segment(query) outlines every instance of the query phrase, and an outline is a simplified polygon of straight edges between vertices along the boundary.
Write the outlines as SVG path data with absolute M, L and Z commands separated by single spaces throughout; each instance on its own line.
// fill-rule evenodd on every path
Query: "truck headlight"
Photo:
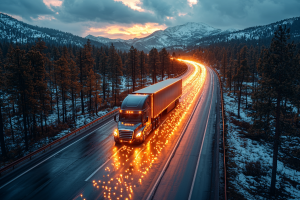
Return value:
M 142 133 L 143 132 L 138 132 L 136 135 L 136 137 L 140 137 Z
M 115 129 L 114 134 L 115 137 L 119 136 L 118 135 L 118 129 Z

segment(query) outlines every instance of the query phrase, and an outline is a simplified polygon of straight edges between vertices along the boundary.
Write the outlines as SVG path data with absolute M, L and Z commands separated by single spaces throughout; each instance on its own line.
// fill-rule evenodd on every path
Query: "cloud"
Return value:
M 139 37 L 148 34 L 156 29 L 149 28 L 149 32 L 145 33 L 143 29 L 137 29 L 132 32 L 125 32 L 136 25 L 139 27 L 145 27 L 149 24 L 156 24 L 163 27 L 179 25 L 189 22 L 203 22 L 216 28 L 228 29 L 233 28 L 243 29 L 252 26 L 268 24 L 274 22 L 287 18 L 299 16 L 300 4 L 300 0 L 225 0 L 132 0 L 0 0 L 0 11 L 18 17 L 28 23 L 40 26 L 45 26 L 73 33 L 78 35 L 85 36 L 89 33 L 106 37 L 120 38 Z M 114 27 L 120 28 L 112 34 L 108 32 Z M 92 28 L 99 31 L 92 32 Z
M 194 7 L 192 6 L 198 3 L 198 1 L 196 0 L 188 0 L 188 3 L 190 7 Z
M 62 2 L 61 0 L 43 0 L 44 3 L 50 10 L 55 11 L 51 8 L 53 7 L 57 7 L 61 6 Z
M 189 22 L 203 22 L 217 28 L 227 29 L 234 28 L 243 29 L 252 26 L 268 24 L 273 22 L 292 17 L 300 16 L 299 10 L 300 10 L 300 0 L 288 0 L 284 1 L 280 0 L 206 0 L 164 0 L 165 1 L 157 0 L 141 0 L 142 8 L 151 10 L 160 18 L 160 24 L 164 19 L 165 25 L 172 26 L 183 24 Z M 168 18 L 173 20 L 165 20 Z
M 0 12 L 8 13 L 9 14 L 13 15 L 17 15 L 28 20 L 32 18 L 38 18 L 39 15 L 49 15 L 53 14 L 53 11 L 52 11 L 44 4 L 43 0 L 0 0 Z
M 284 19 L 292 17 L 299 16 L 300 2 L 297 0 L 290 0 L 286 1 L 276 0 L 230 0 L 225 1 L 221 0 L 201 0 L 198 4 L 193 6 L 192 18 L 197 19 L 218 28 L 246 28 L 252 26 L 268 24 L 274 22 Z
M 108 0 L 64 0 L 61 6 L 53 8 L 60 15 L 56 16 L 59 20 L 67 22 L 71 22 L 92 21 L 98 22 L 121 23 L 128 24 L 135 23 L 142 23 L 157 22 L 157 18 L 153 14 L 145 12 L 141 12 L 134 10 L 129 7 L 118 1 Z
M 140 7 L 141 2 L 139 1 L 141 0 L 113 0 L 115 1 L 119 1 L 123 3 L 125 5 L 129 7 L 134 10 L 136 10 L 140 12 L 145 12 L 145 10 Z

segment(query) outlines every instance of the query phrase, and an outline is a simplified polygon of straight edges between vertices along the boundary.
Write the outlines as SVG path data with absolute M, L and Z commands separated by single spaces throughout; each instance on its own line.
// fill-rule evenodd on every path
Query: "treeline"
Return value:
M 25 44 L 35 44 L 37 36 L 47 43 L 47 46 L 51 45 L 60 46 L 69 44 L 84 45 L 87 41 L 87 39 L 65 32 L 49 28 L 30 25 L 16 19 L 4 13 L 0 13 L 0 30 L 1 34 L 0 43 L 6 43 L 6 42 L 18 44 L 18 43 L 22 45 Z M 92 39 L 91 44 L 99 47 L 104 46 L 103 44 L 93 40 Z
M 184 63 L 171 59 L 170 55 L 164 48 L 159 52 L 154 48 L 150 51 L 149 55 L 132 47 L 128 52 L 117 51 L 114 46 L 97 48 L 88 41 L 82 48 L 76 46 L 60 47 L 52 45 L 46 46 L 45 42 L 39 39 L 34 45 L 13 45 L 5 43 L 0 44 L 0 135 L 1 151 L 3 160 L 20 156 L 42 138 L 54 136 L 62 130 L 76 127 L 78 116 L 86 114 L 93 116 L 103 109 L 119 106 L 128 93 L 164 79 L 173 77 L 185 71 L 187 67 Z M 172 57 L 176 57 L 175 52 Z
M 217 69 L 222 77 L 223 89 L 234 94 L 237 100 L 238 108 L 237 107 L 238 118 L 240 118 L 241 103 L 252 118 L 252 122 L 246 132 L 243 132 L 244 136 L 259 141 L 263 141 L 273 145 L 273 155 L 272 170 L 270 190 L 267 192 L 273 196 L 276 194 L 276 179 L 278 154 L 279 150 L 285 157 L 280 160 L 291 168 L 300 171 L 300 153 L 299 149 L 282 149 L 280 145 L 284 142 L 289 142 L 292 138 L 296 138 L 300 139 L 300 51 L 299 44 L 295 45 L 293 41 L 290 41 L 289 29 L 279 26 L 275 32 L 271 43 L 269 47 L 261 46 L 248 46 L 243 44 L 224 46 L 212 46 L 205 48 L 200 48 L 193 52 L 194 57 Z M 247 97 L 251 97 L 250 103 Z

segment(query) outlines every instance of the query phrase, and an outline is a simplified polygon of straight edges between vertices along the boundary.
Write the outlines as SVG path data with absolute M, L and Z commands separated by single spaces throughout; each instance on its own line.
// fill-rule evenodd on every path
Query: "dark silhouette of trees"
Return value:
M 136 85 L 136 81 L 139 74 L 139 69 L 138 54 L 137 49 L 132 46 L 131 47 L 128 54 L 128 58 L 126 62 L 127 62 L 128 71 L 131 78 L 132 86 L 133 91 L 135 91 Z
M 160 66 L 161 80 L 164 80 L 164 77 L 166 70 L 168 74 L 168 78 L 170 77 L 169 66 L 169 64 L 170 60 L 169 55 L 165 48 L 163 48 L 159 53 L 160 62 Z
M 156 48 L 153 48 L 149 53 L 149 63 L 151 71 L 152 77 L 152 84 L 157 83 L 157 73 L 159 65 L 159 54 Z
M 139 55 L 139 64 L 140 70 L 139 68 L 140 74 L 140 86 L 143 87 L 144 87 L 145 82 L 144 81 L 145 75 L 146 75 L 148 71 L 148 67 L 146 62 L 146 58 L 147 56 L 142 50 Z
M 112 96 L 114 96 L 114 106 L 118 105 L 117 104 L 117 98 L 119 95 L 119 91 L 121 88 L 121 77 L 123 74 L 122 70 L 123 70 L 121 57 L 118 55 L 113 44 L 112 44 L 109 50 L 109 56 L 108 61 L 109 59 L 110 76 L 112 88 Z
M 258 95 L 262 93 L 267 93 L 269 98 L 268 103 L 271 105 L 268 107 L 270 110 L 269 114 L 275 118 L 275 131 L 273 151 L 273 161 L 271 182 L 270 193 L 273 197 L 275 194 L 275 190 L 277 167 L 278 154 L 278 150 L 280 142 L 280 136 L 284 131 L 283 127 L 284 121 L 282 114 L 286 114 L 289 112 L 286 104 L 287 103 L 283 104 L 284 101 L 291 100 L 294 94 L 294 90 L 293 90 L 296 77 L 294 71 L 295 70 L 294 55 L 295 47 L 293 43 L 288 43 L 289 35 L 289 29 L 284 28 L 279 25 L 278 30 L 275 31 L 270 48 L 265 50 L 264 54 L 264 58 L 259 67 L 259 71 L 261 78 L 259 81 L 259 85 L 263 80 L 265 86 L 264 88 L 260 87 L 260 90 L 257 91 Z M 261 101 L 257 101 L 258 106 Z
M 14 159 L 22 155 L 27 151 L 31 151 L 32 147 L 47 137 L 50 143 L 56 134 L 65 129 L 71 130 L 78 126 L 80 115 L 92 118 L 102 109 L 110 107 L 119 106 L 123 99 L 125 90 L 122 86 L 123 74 L 129 75 L 134 85 L 129 85 L 128 92 L 150 85 L 147 80 L 152 77 L 153 83 L 157 81 L 157 77 L 170 73 L 175 75 L 184 71 L 187 67 L 183 63 L 173 60 L 171 73 L 167 64 L 171 62 L 168 52 L 164 51 L 164 69 L 160 72 L 159 52 L 154 48 L 150 57 L 143 51 L 139 52 L 133 46 L 128 52 L 116 50 L 114 46 L 97 48 L 88 40 L 83 47 L 69 45 L 67 46 L 49 44 L 39 38 L 33 45 L 18 45 L 0 42 L 0 140 L 2 159 Z M 2 57 L 1 48 L 4 53 Z
M 3 113 L 2 112 L 4 105 L 5 86 L 5 78 L 4 67 L 4 63 L 2 62 L 3 58 L 2 51 L 0 47 L 0 142 L 2 155 L 5 159 L 7 156 L 6 150 L 5 146 L 4 133 Z

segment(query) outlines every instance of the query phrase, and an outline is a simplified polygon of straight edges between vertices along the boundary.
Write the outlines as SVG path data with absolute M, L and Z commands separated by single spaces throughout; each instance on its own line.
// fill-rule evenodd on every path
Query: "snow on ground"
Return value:
M 229 148 L 229 156 L 228 173 L 236 173 L 233 179 L 229 181 L 229 185 L 231 185 L 235 188 L 236 192 L 242 195 L 246 199 L 266 199 L 265 195 L 259 197 L 258 193 L 268 194 L 271 181 L 272 163 L 273 150 L 272 145 L 262 142 L 258 142 L 248 138 L 242 137 L 241 130 L 241 128 L 230 122 L 233 119 L 250 123 L 251 123 L 251 119 L 242 107 L 240 112 L 241 118 L 237 119 L 237 110 L 238 106 L 237 101 L 232 93 L 224 93 L 224 98 L 226 114 L 228 121 L 227 120 L 228 128 L 227 141 Z M 283 181 L 283 177 L 293 181 L 285 182 L 284 185 L 284 189 L 290 196 L 284 199 L 300 199 L 300 172 L 285 166 L 285 164 L 278 160 L 277 179 L 277 183 L 276 188 L 280 188 Z M 256 163 L 256 162 L 260 163 L 258 172 L 250 171 L 255 169 L 251 168 L 246 164 L 251 162 Z M 299 184 L 293 185 L 289 182 L 295 181 Z M 249 97 L 247 101 L 251 103 L 251 98 Z
M 81 109 L 76 113 L 77 117 L 76 123 L 71 131 L 70 127 L 63 130 L 54 136 L 50 137 L 45 137 L 40 139 L 33 144 L 30 144 L 29 151 L 25 151 L 25 144 L 23 132 L 22 119 L 18 118 L 18 116 L 13 117 L 12 120 L 14 131 L 15 142 L 13 143 L 11 136 L 5 136 L 6 146 L 8 152 L 11 150 L 15 151 L 17 149 L 21 149 L 19 155 L 14 155 L 18 157 L 24 156 L 48 144 L 53 141 L 62 137 L 69 133 L 73 130 L 91 122 L 96 119 L 106 114 L 112 110 L 118 108 L 116 107 L 99 111 L 95 115 L 88 113 L 81 114 Z M 47 117 L 47 125 L 53 125 L 57 124 L 57 117 L 56 104 L 53 104 L 54 108 L 54 112 Z M 71 115 L 70 108 L 71 110 L 71 100 L 67 100 L 66 103 L 67 105 L 68 115 Z M 79 97 L 76 101 L 76 106 L 78 109 L 81 105 L 81 101 Z M 62 110 L 62 105 L 60 101 L 59 106 L 60 113 Z M 88 98 L 85 98 L 83 103 L 88 104 Z M 4 163 L 0 163 L 2 166 L 12 161 L 9 161 Z M 60 114 L 60 120 L 62 120 L 62 116 Z M 43 120 L 43 127 L 45 124 Z M 2 154 L 1 149 L 0 150 L 0 154 Z M 11 159 L 14 160 L 13 156 Z M 38 126 L 40 125 L 38 121 Z M 10 128 L 10 126 L 7 127 Z

